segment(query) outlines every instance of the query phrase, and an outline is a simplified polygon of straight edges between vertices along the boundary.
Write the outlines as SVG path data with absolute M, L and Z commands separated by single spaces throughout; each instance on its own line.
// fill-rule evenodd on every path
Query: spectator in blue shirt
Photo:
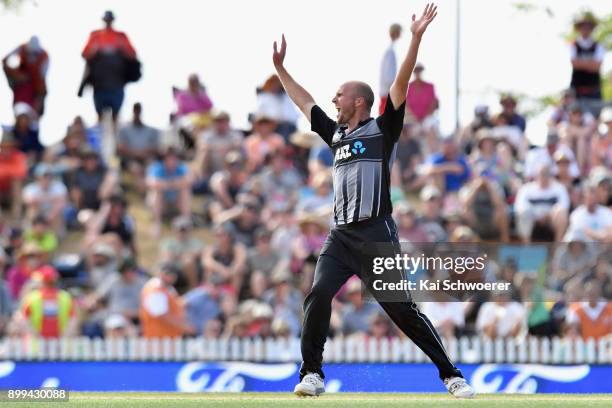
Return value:
M 162 155 L 161 160 L 155 162 L 148 168 L 146 183 L 149 190 L 149 194 L 148 201 L 152 207 L 154 218 L 152 233 L 155 236 L 159 236 L 161 226 L 161 222 L 163 214 L 174 215 L 179 214 L 186 217 L 190 217 L 191 201 L 192 196 L 191 187 L 191 176 L 187 164 L 181 160 L 176 149 L 172 147 L 167 147 Z
M 463 154 L 459 154 L 458 147 L 456 143 L 452 137 L 447 137 L 442 142 L 441 151 L 430 156 L 430 166 L 428 175 L 440 180 L 436 180 L 436 184 L 444 185 L 444 193 L 455 193 L 470 179 L 470 170 L 466 158 Z

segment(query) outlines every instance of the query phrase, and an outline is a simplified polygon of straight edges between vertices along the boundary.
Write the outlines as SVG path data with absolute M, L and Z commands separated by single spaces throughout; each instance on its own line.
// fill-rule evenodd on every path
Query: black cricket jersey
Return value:
M 330 147 L 334 155 L 333 166 L 334 218 L 336 226 L 343 226 L 371 219 L 387 216 L 393 211 L 390 196 L 390 175 L 396 152 L 397 142 L 402 131 L 405 106 L 404 102 L 398 109 L 394 108 L 389 96 L 383 114 L 375 119 L 371 118 L 359 123 L 357 128 L 347 133 L 347 125 L 340 126 L 326 115 L 320 107 L 316 105 L 311 109 L 311 129 L 320 135 Z

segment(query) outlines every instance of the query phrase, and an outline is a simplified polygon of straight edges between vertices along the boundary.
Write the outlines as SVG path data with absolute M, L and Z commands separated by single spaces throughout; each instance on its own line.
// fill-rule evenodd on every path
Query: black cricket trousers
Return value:
M 364 244 L 378 242 L 399 243 L 396 224 L 390 215 L 350 225 L 332 228 L 325 242 L 316 266 L 313 286 L 304 303 L 304 319 L 301 340 L 302 365 L 300 371 L 300 380 L 308 373 L 318 373 L 323 379 L 322 363 L 324 346 L 329 330 L 332 299 L 340 288 L 354 273 L 363 279 L 359 252 Z M 379 301 L 381 306 L 397 326 L 427 355 L 438 368 L 440 379 L 463 376 L 450 360 L 435 329 L 427 317 L 418 308 L 407 294 L 405 302 L 389 302 Z

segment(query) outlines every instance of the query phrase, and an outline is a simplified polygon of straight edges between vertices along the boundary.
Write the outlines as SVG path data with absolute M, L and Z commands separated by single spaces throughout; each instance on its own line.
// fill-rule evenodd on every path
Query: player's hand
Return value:
M 283 64 L 286 53 L 286 41 L 283 33 L 282 38 L 282 40 L 281 44 L 280 51 L 277 50 L 277 42 L 275 41 L 273 45 L 273 62 L 275 67 L 282 66 Z
M 411 31 L 413 35 L 421 37 L 426 30 L 427 27 L 436 16 L 437 14 L 437 6 L 432 3 L 430 4 L 428 3 L 425 8 L 420 18 L 417 21 L 415 13 L 412 16 Z

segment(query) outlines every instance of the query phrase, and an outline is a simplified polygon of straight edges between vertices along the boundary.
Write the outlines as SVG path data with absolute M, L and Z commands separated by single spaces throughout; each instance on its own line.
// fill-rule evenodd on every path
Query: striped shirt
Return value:
M 320 107 L 315 105 L 311 111 L 311 129 L 320 135 L 332 150 L 333 154 L 334 219 L 337 227 L 391 214 L 392 208 L 390 197 L 390 176 L 398 140 L 402 130 L 405 107 L 405 103 L 395 110 L 388 96 L 384 113 L 375 119 L 371 118 L 359 123 L 357 128 L 347 133 L 347 125 L 340 126 L 326 115 Z

